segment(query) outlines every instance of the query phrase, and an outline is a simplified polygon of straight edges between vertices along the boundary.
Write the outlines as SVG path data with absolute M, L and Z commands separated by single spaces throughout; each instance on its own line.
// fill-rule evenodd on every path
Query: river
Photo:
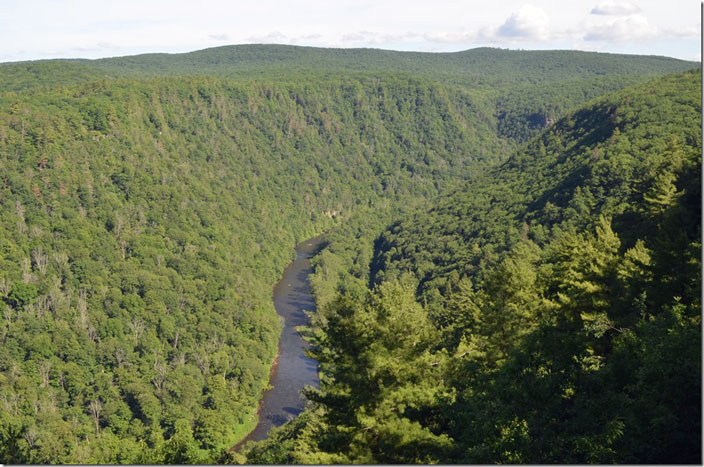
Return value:
M 307 385 L 318 387 L 319 381 L 316 361 L 306 356 L 305 352 L 310 346 L 296 330 L 297 326 L 309 324 L 309 320 L 303 311 L 313 311 L 315 307 L 312 290 L 307 278 L 312 272 L 311 259 L 324 239 L 321 235 L 302 242 L 295 247 L 297 257 L 284 271 L 283 276 L 273 289 L 273 301 L 277 312 L 284 320 L 284 326 L 279 340 L 278 355 L 270 374 L 270 383 L 273 388 L 263 394 L 259 407 L 259 422 L 253 431 L 234 448 L 237 449 L 249 440 L 258 441 L 266 438 L 268 431 L 274 426 L 279 426 L 296 417 L 305 407 L 305 399 L 301 397 L 300 392 Z

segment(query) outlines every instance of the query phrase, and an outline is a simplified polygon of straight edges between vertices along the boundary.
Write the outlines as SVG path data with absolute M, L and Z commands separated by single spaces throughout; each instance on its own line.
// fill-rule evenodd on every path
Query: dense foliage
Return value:
M 606 92 L 659 75 L 692 69 L 698 63 L 657 56 L 639 56 L 573 51 L 520 51 L 491 48 L 481 48 L 451 53 L 404 52 L 374 49 L 333 49 L 295 46 L 253 44 L 220 47 L 180 54 L 148 54 L 92 60 L 54 60 L 0 64 L 0 89 L 17 91 L 101 79 L 189 76 L 214 76 L 230 78 L 313 82 L 346 76 L 365 79 L 389 73 L 407 78 L 421 77 L 437 83 L 450 84 L 481 91 L 488 99 L 498 120 L 500 135 L 523 142 L 564 115 L 566 111 Z
M 247 452 L 249 462 L 340 463 L 700 463 L 701 455 L 701 73 L 671 76 L 600 99 L 574 112 L 522 148 L 498 168 L 394 223 L 376 242 L 368 276 L 375 286 L 370 291 L 359 287 L 360 266 L 354 265 L 338 287 L 342 292 L 315 315 L 314 341 L 323 376 L 321 389 L 308 391 L 314 405 L 302 416 Z
M 426 83 L 386 77 L 369 81 L 343 80 L 312 84 L 241 84 L 206 78 L 98 83 L 28 95 L 7 95 L 2 103 L 0 145 L 2 184 L 0 277 L 3 319 L 0 355 L 0 424 L 17 446 L 3 456 L 6 461 L 152 462 L 209 460 L 251 426 L 253 409 L 266 382 L 279 328 L 271 302 L 271 286 L 291 255 L 290 245 L 334 224 L 332 218 L 379 201 L 429 196 L 506 147 L 493 130 L 495 123 L 467 93 L 434 87 Z M 173 443 L 182 438 L 191 451 Z
M 0 64 L 0 74 L 13 73 L 25 87 L 30 85 L 32 77 L 43 83 L 53 78 L 50 71 L 63 77 L 70 73 L 78 80 L 83 72 L 85 80 L 100 75 L 124 77 L 203 75 L 224 77 L 241 76 L 269 77 L 305 73 L 337 75 L 363 72 L 374 73 L 397 73 L 432 78 L 436 81 L 494 88 L 503 83 L 543 84 L 547 82 L 558 83 L 604 77 L 656 75 L 693 68 L 697 63 L 658 56 L 642 56 L 561 50 L 547 51 L 522 51 L 492 48 L 477 48 L 461 52 L 447 53 L 404 52 L 375 49 L 349 49 L 254 44 L 219 47 L 179 54 L 148 54 L 92 60 L 54 60 Z M 18 89 L 20 84 L 13 80 Z M 2 89 L 8 89 L 9 82 Z
M 632 211 L 608 209 L 585 212 L 573 223 L 569 191 L 552 185 L 556 198 L 528 201 L 528 184 L 563 180 L 574 167 L 561 163 L 562 144 L 590 122 L 588 109 L 541 138 L 556 167 L 529 162 L 535 142 L 490 177 L 515 177 L 488 183 L 483 170 L 504 160 L 518 145 L 585 100 L 648 77 L 691 68 L 693 63 L 659 57 L 636 57 L 560 51 L 524 52 L 480 49 L 451 55 L 242 45 L 174 55 L 161 54 L 98 60 L 46 61 L 0 65 L 0 463 L 199 463 L 233 459 L 224 452 L 248 431 L 273 358 L 280 326 L 271 302 L 271 288 L 300 240 L 337 226 L 317 262 L 314 285 L 321 308 L 315 336 L 328 384 L 310 396 L 318 405 L 284 430 L 289 439 L 276 447 L 259 446 L 251 459 L 390 462 L 489 459 L 495 451 L 470 443 L 480 436 L 457 417 L 476 417 L 472 391 L 479 390 L 497 407 L 491 387 L 473 386 L 477 368 L 505 369 L 510 356 L 452 366 L 452 357 L 474 343 L 469 336 L 489 334 L 471 328 L 467 310 L 489 307 L 481 281 L 518 248 L 513 223 L 526 220 L 530 263 L 543 272 L 540 281 L 548 284 L 553 225 L 589 227 L 590 214 L 610 215 L 623 248 L 614 247 L 608 264 L 639 260 L 662 266 L 664 252 L 682 247 L 664 233 L 637 241 L 636 232 L 669 225 L 662 216 L 628 218 Z M 684 95 L 672 105 L 672 151 L 681 161 L 670 171 L 628 159 L 651 197 L 672 217 L 693 202 L 690 148 L 701 142 L 690 135 L 680 107 L 690 106 L 689 87 L 680 83 Z M 664 282 L 684 290 L 674 306 L 668 289 L 653 288 L 653 295 L 682 328 L 681 355 L 689 350 L 690 284 L 674 273 Z M 397 217 L 450 190 L 456 193 L 433 202 L 438 208 L 399 222 L 375 244 L 373 240 Z M 475 248 L 462 229 L 477 230 L 474 209 L 485 209 L 492 228 L 478 235 Z M 663 364 L 640 339 L 637 324 L 617 322 L 634 330 L 639 351 L 622 355 Z M 492 210 L 494 191 L 507 194 L 506 219 Z M 573 195 L 588 206 L 604 199 L 603 189 Z M 446 219 L 449 250 L 433 236 Z M 639 112 L 619 126 L 624 135 L 643 118 Z M 647 345 L 662 345 L 655 323 Z M 634 384 L 657 377 L 646 372 L 633 376 Z M 370 294 L 367 284 L 393 278 Z M 657 188 L 647 170 L 665 177 Z M 630 207 L 640 200 L 613 196 Z M 471 304 L 454 290 L 473 294 Z M 654 313 L 655 305 L 642 298 L 643 306 Z M 594 136 L 601 155 L 608 148 Z M 663 427 L 675 424 L 664 414 Z M 494 440 L 494 450 L 509 449 Z M 633 174 L 620 166 L 626 181 Z M 397 339 L 402 332 L 418 338 Z

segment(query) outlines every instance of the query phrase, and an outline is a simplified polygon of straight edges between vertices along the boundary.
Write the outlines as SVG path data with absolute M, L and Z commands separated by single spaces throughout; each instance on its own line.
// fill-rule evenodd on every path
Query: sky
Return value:
M 178 53 L 231 44 L 270 43 L 343 48 L 369 47 L 405 51 L 450 52 L 485 46 L 515 49 L 568 49 L 618 53 L 660 55 L 690 60 L 701 60 L 700 1 L 690 0 L 529 0 L 287 0 L 121 0 L 116 2 L 96 0 L 0 0 L 0 62 L 56 58 L 95 58 L 157 52 Z

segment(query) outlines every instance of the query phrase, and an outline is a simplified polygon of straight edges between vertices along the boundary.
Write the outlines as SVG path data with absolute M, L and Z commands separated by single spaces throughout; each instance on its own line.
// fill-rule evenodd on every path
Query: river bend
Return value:
M 311 347 L 296 330 L 297 326 L 310 324 L 304 311 L 314 311 L 315 307 L 313 295 L 308 279 L 313 270 L 310 260 L 324 239 L 321 235 L 300 243 L 296 248 L 296 258 L 285 270 L 282 277 L 273 290 L 273 298 L 276 311 L 284 320 L 284 326 L 279 341 L 278 356 L 270 375 L 271 390 L 265 392 L 260 402 L 259 411 L 259 422 L 255 428 L 237 447 L 250 440 L 257 441 L 265 439 L 269 430 L 274 426 L 279 426 L 296 417 L 304 408 L 306 402 L 300 394 L 305 385 L 319 386 L 317 362 L 304 354 Z

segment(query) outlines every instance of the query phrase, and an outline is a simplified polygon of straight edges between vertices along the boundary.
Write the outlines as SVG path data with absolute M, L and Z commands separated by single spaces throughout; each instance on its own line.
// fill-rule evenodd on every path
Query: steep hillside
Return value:
M 344 219 L 359 206 L 373 207 L 377 203 L 410 202 L 437 194 L 506 150 L 496 135 L 496 124 L 482 102 L 465 93 L 415 80 L 384 78 L 369 80 L 342 79 L 300 84 L 265 83 L 245 84 L 209 78 L 171 79 L 88 84 L 39 93 L 0 96 L 0 188 L 4 201 L 0 206 L 0 305 L 3 317 L 0 353 L 0 459 L 6 462 L 209 462 L 246 432 L 274 355 L 279 326 L 271 301 L 271 287 L 291 255 L 291 245 Z
M 701 73 L 670 76 L 599 99 L 567 116 L 489 173 L 391 225 L 376 242 L 371 273 L 374 291 L 360 289 L 358 264 L 340 287 L 345 292 L 318 312 L 311 334 L 323 373 L 321 390 L 308 392 L 314 403 L 305 415 L 246 452 L 248 462 L 377 463 L 701 463 Z
M 213 76 L 247 80 L 257 79 L 307 82 L 344 76 L 363 78 L 392 74 L 408 77 L 422 77 L 431 81 L 460 86 L 484 93 L 493 104 L 501 135 L 522 142 L 535 135 L 548 124 L 563 116 L 566 111 L 602 94 L 660 75 L 700 68 L 698 63 L 657 56 L 640 56 L 572 51 L 517 51 L 488 48 L 480 48 L 454 53 L 403 52 L 374 49 L 341 49 L 255 44 L 220 47 L 179 54 L 149 54 L 93 60 L 54 60 L 0 64 L 0 90 L 19 91 L 54 85 L 129 77 L 133 78 L 191 76 Z
M 677 171 L 682 158 L 695 161 L 700 138 L 697 127 L 695 74 L 688 74 L 689 79 L 669 77 L 645 86 L 630 88 L 610 98 L 573 112 L 479 181 L 441 199 L 426 213 L 416 213 L 417 220 L 408 219 L 390 227 L 389 233 L 380 239 L 373 267 L 379 273 L 372 281 L 379 282 L 383 276 L 397 276 L 401 271 L 412 270 L 423 283 L 437 281 L 455 270 L 461 275 L 469 274 L 474 278 L 485 265 L 489 266 L 524 236 L 540 244 L 546 241 L 555 225 L 568 224 L 582 229 L 601 215 L 612 216 L 620 233 L 624 234 L 630 247 L 644 231 L 645 216 L 634 214 L 634 207 L 643 203 L 644 192 L 655 182 L 650 178 L 663 175 L 663 170 Z

